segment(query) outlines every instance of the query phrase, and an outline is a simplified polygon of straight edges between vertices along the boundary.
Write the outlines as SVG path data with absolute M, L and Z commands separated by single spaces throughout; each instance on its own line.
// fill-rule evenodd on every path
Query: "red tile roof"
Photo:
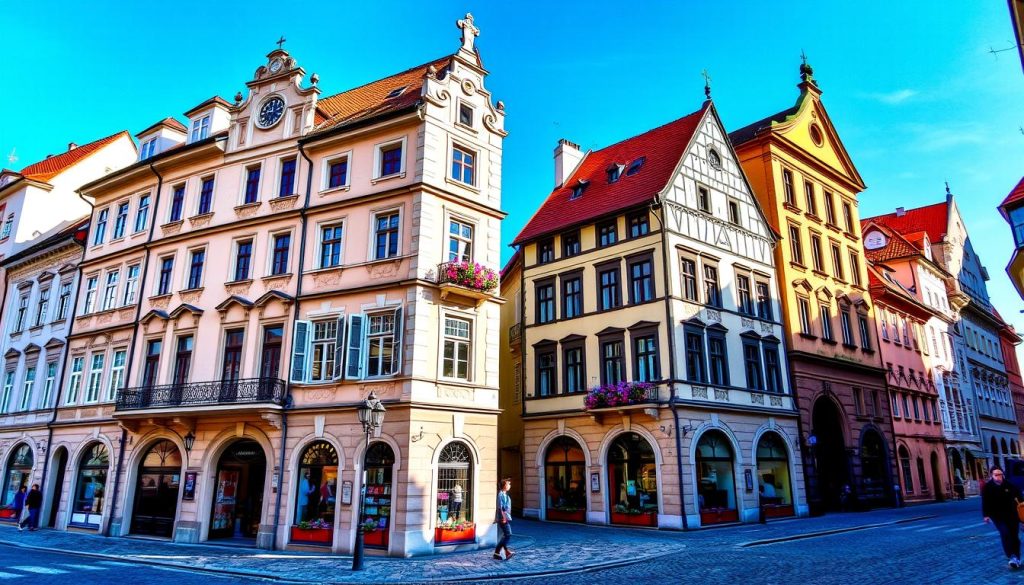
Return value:
M 886 226 L 902 234 L 913 234 L 917 232 L 926 232 L 932 243 L 941 242 L 946 233 L 948 224 L 949 208 L 947 200 L 939 203 L 905 211 L 902 215 L 897 216 L 896 212 L 866 219 Z
M 865 248 L 864 253 L 866 258 L 872 262 L 884 262 L 888 260 L 913 256 L 920 254 L 920 249 L 894 230 L 881 223 L 877 223 L 872 219 L 861 220 L 862 237 L 873 229 L 877 229 L 887 236 L 886 245 L 881 248 L 870 250 Z
M 115 134 L 75 148 L 59 155 L 51 156 L 43 160 L 27 166 L 21 170 L 20 174 L 29 179 L 42 182 L 46 182 L 97 151 L 114 142 L 122 136 L 131 140 L 128 132 L 123 130 Z
M 1009 204 L 1024 200 L 1024 177 L 1022 177 L 1020 181 L 1011 191 L 1007 197 L 1002 202 L 999 207 L 1003 207 Z
M 179 121 L 171 117 L 167 117 L 141 131 L 134 136 L 138 137 L 143 136 L 160 127 L 166 127 L 183 133 L 187 133 L 187 128 Z
M 320 99 L 317 104 L 315 133 L 377 115 L 400 110 L 418 103 L 421 98 L 421 93 L 424 77 L 430 67 L 436 69 L 438 77 L 443 77 L 451 67 L 452 56 L 446 56 L 350 90 Z M 387 97 L 392 91 L 405 87 L 399 96 L 391 98 Z
M 621 210 L 636 206 L 649 201 L 668 184 L 691 139 L 710 104 L 706 101 L 701 109 L 682 118 L 623 141 L 587 154 L 563 186 L 554 189 L 512 243 L 519 244 Z M 641 157 L 646 158 L 639 171 L 633 175 L 627 175 L 625 169 L 616 182 L 608 184 L 606 170 L 615 164 L 628 166 L 630 162 Z M 581 180 L 588 183 L 581 197 L 570 201 L 574 186 Z

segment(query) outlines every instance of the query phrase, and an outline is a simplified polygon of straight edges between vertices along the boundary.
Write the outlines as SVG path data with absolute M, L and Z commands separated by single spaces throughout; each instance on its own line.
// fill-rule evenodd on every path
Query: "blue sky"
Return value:
M 993 277 L 988 289 L 1002 313 L 1024 331 L 1023 304 L 1004 275 L 1013 239 L 995 207 L 1021 177 L 1024 158 L 1024 74 L 1016 52 L 989 53 L 989 49 L 1013 47 L 1013 33 L 1005 1 L 982 2 L 755 3 L 667 2 L 547 2 L 543 3 L 413 2 L 320 4 L 317 12 L 302 12 L 278 2 L 221 3 L 177 2 L 171 14 L 161 4 L 67 3 L 4 3 L 0 6 L 7 106 L 0 111 L 0 164 L 19 168 L 52 152 L 123 129 L 136 132 L 165 116 L 180 114 L 215 93 L 229 98 L 241 89 L 281 34 L 289 38 L 285 46 L 307 71 L 319 73 L 325 96 L 453 52 L 460 36 L 453 22 L 471 9 L 482 32 L 477 42 L 490 75 L 487 86 L 507 107 L 503 195 L 509 215 L 503 226 L 503 242 L 512 240 L 553 184 L 552 148 L 562 136 L 589 148 L 601 147 L 697 110 L 703 98 L 703 68 L 711 74 L 715 102 L 729 130 L 791 106 L 797 96 L 799 54 L 806 51 L 824 93 L 823 100 L 868 188 L 860 197 L 863 217 L 940 201 L 948 179 L 964 213 L 975 245 Z M 20 160 L 10 166 L 5 158 L 14 148 Z

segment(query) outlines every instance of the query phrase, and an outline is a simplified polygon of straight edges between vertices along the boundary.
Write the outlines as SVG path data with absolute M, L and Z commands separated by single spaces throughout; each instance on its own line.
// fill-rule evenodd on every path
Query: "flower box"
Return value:
M 628 513 L 620 512 L 611 512 L 611 523 L 615 524 L 626 525 L 652 527 L 657 527 L 657 514 L 654 512 Z
M 386 548 L 388 545 L 387 530 L 374 530 L 373 532 L 364 532 L 364 545 L 367 546 L 381 547 Z
M 589 390 L 584 400 L 584 410 L 590 410 L 628 406 L 656 401 L 658 391 L 654 385 L 646 382 L 631 382 L 623 381 L 618 383 L 594 387 Z
M 475 525 L 464 529 L 448 528 L 439 527 L 435 528 L 435 546 L 449 544 L 475 542 Z
M 700 511 L 701 523 L 702 526 L 707 525 L 734 522 L 739 522 L 738 511 L 734 509 L 709 509 Z
M 557 521 L 568 522 L 585 523 L 586 519 L 586 510 L 580 510 L 568 511 L 548 508 L 546 512 L 546 519 L 550 521 Z
M 765 514 L 766 518 L 790 517 L 795 515 L 794 507 L 791 505 L 767 505 L 765 508 Z
M 322 545 L 330 545 L 332 542 L 332 531 L 328 528 L 318 528 L 304 529 L 297 527 L 291 527 L 291 542 L 296 543 L 306 543 Z
M 11 520 L 16 518 L 16 511 L 12 508 L 5 508 L 0 510 L 0 519 L 4 519 Z

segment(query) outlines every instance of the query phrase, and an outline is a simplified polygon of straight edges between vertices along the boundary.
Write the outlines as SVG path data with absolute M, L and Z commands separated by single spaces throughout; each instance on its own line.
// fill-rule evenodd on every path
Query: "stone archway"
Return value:
M 815 470 L 811 492 L 812 504 L 818 507 L 818 512 L 839 510 L 842 506 L 841 497 L 845 486 L 850 484 L 850 466 L 843 433 L 843 416 L 837 404 L 828 397 L 822 396 L 817 399 L 813 406 L 811 435 L 814 439 L 811 455 Z

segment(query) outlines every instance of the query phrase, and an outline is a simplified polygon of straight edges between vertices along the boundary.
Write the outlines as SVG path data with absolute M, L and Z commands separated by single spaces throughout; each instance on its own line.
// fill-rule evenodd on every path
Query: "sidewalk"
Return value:
M 684 532 L 602 527 L 516 520 L 513 547 L 518 555 L 511 561 L 493 561 L 490 549 L 403 559 L 367 556 L 364 572 L 352 573 L 350 556 L 286 551 L 269 551 L 213 545 L 188 545 L 136 538 L 106 538 L 96 535 L 50 530 L 19 532 L 12 527 L 0 527 L 0 544 L 54 550 L 89 556 L 288 582 L 319 583 L 377 582 L 408 583 L 475 581 L 562 574 L 645 562 L 665 555 L 680 554 L 698 559 L 702 551 L 710 552 L 726 547 L 741 547 L 831 533 L 866 529 L 876 525 L 915 521 L 945 510 L 978 507 L 977 500 L 859 513 L 834 514 L 818 518 L 780 520 L 764 525 L 748 525 Z

